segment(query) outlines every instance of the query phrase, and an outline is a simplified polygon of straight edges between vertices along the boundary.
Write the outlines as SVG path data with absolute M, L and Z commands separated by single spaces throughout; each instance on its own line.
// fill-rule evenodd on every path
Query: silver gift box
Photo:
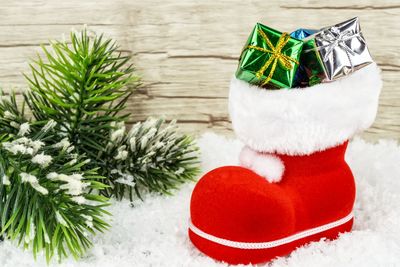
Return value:
M 321 82 L 334 80 L 347 75 L 373 62 L 367 47 L 367 45 L 361 31 L 358 16 L 344 22 L 324 28 L 310 37 L 306 38 L 302 61 L 304 64 L 308 75 L 311 81 Z

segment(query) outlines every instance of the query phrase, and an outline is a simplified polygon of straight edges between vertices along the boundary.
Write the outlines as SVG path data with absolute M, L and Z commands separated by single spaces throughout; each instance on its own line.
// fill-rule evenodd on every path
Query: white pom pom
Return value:
M 240 154 L 240 164 L 244 167 L 249 168 L 257 174 L 267 179 L 269 182 L 274 183 L 280 182 L 284 171 L 284 165 L 280 158 L 274 155 L 266 153 L 260 153 L 253 150 L 246 145 L 242 150 Z

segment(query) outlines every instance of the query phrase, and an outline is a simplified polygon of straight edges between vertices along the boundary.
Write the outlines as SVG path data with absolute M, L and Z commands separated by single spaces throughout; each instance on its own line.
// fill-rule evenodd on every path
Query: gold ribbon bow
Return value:
M 272 78 L 276 68 L 278 61 L 280 65 L 287 70 L 293 69 L 291 62 L 296 64 L 300 63 L 295 59 L 286 55 L 282 54 L 282 48 L 286 45 L 290 38 L 289 34 L 285 32 L 281 35 L 275 47 L 273 45 L 267 36 L 262 30 L 258 29 L 258 32 L 265 41 L 269 49 L 251 45 L 248 46 L 244 49 L 254 49 L 262 52 L 271 54 L 270 58 L 267 61 L 256 73 L 256 76 L 259 80 L 263 76 L 264 72 L 268 69 L 272 62 L 271 69 L 267 77 L 262 84 L 262 86 L 266 85 Z

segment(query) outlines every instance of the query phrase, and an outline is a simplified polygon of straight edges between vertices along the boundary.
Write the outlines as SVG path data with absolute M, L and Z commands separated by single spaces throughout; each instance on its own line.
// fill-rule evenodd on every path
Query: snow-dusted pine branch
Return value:
M 18 112 L 12 116 L 4 116 L 4 102 L 0 106 L 0 122 L 2 126 L 13 125 L 18 129 L 17 134 L 9 133 L 0 133 L 0 234 L 27 248 L 31 248 L 35 256 L 39 251 L 44 251 L 48 261 L 56 254 L 59 260 L 71 254 L 77 258 L 81 256 L 91 244 L 91 235 L 98 231 L 103 231 L 109 227 L 104 217 L 108 213 L 104 208 L 108 203 L 108 199 L 94 193 L 100 190 L 104 190 L 106 186 L 102 183 L 103 177 L 99 175 L 96 169 L 85 168 L 90 160 L 81 155 L 76 153 L 74 146 L 65 140 L 58 143 L 51 142 L 57 134 L 55 130 L 57 123 L 51 120 L 41 127 L 37 126 L 31 130 L 29 121 L 22 124 L 12 119 L 17 119 Z
M 104 155 L 108 159 L 105 176 L 109 177 L 108 181 L 111 187 L 104 189 L 105 195 L 113 195 L 120 199 L 125 195 L 129 195 L 132 200 L 134 192 L 140 196 L 140 192 L 144 190 L 168 193 L 170 189 L 174 188 L 187 180 L 193 179 L 198 171 L 197 165 L 198 161 L 197 156 L 197 152 L 198 148 L 194 145 L 191 137 L 178 133 L 176 125 L 174 121 L 167 123 L 162 119 L 153 119 L 151 118 L 146 121 L 137 123 L 127 133 L 123 122 L 113 124 L 114 128 L 110 134 L 110 139 Z

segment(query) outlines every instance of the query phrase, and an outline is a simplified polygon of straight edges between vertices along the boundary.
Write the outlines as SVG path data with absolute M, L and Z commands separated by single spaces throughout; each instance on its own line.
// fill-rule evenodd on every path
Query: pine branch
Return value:
M 123 56 L 117 52 L 117 46 L 109 39 L 104 39 L 103 36 L 90 38 L 84 30 L 80 35 L 76 33 L 71 33 L 71 45 L 61 42 L 53 42 L 51 51 L 43 47 L 46 57 L 44 61 L 41 57 L 31 65 L 32 77 L 26 77 L 32 90 L 24 96 L 37 121 L 52 119 L 60 125 L 60 136 L 66 136 L 73 144 L 79 153 L 85 153 L 91 160 L 90 167 L 100 167 L 101 174 L 107 177 L 106 183 L 112 187 L 100 192 L 110 197 L 115 195 L 119 200 L 127 192 L 132 200 L 134 192 L 140 197 L 140 191 L 155 191 L 165 193 L 187 180 L 193 179 L 197 172 L 197 162 L 194 153 L 197 149 L 192 139 L 185 135 L 177 134 L 177 127 L 171 125 L 167 126 L 165 132 L 161 128 L 164 121 L 160 120 L 155 124 L 148 122 L 139 125 L 140 129 L 136 132 L 126 133 L 124 125 L 121 141 L 115 143 L 112 136 L 117 131 L 122 132 L 117 126 L 123 125 L 128 117 L 119 113 L 125 109 L 126 102 L 133 89 L 138 86 L 138 78 L 133 74 L 134 68 L 130 65 L 126 66 L 130 60 L 130 56 Z M 137 151 L 127 151 L 127 160 L 118 159 L 116 150 L 128 147 L 127 143 L 133 136 L 142 147 Z M 121 173 L 134 176 L 130 183 L 120 183 Z M 164 147 L 153 146 L 158 140 Z M 145 136 L 149 131 L 154 132 L 154 136 Z M 115 173 L 109 171 L 114 169 Z
M 20 125 L 27 122 L 25 118 L 24 111 L 24 104 L 20 110 L 17 105 L 15 93 L 13 93 L 9 96 L 5 95 L 3 91 L 0 88 L 0 135 L 5 134 L 12 134 L 17 135 L 19 131 Z
M 192 180 L 198 173 L 198 165 L 197 153 L 198 149 L 195 145 L 191 137 L 177 133 L 177 127 L 174 121 L 166 125 L 163 119 L 150 119 L 142 123 L 136 123 L 127 134 L 124 123 L 118 123 L 112 131 L 110 137 L 110 141 L 106 147 L 106 152 L 102 156 L 108 159 L 103 169 L 105 171 L 103 175 L 109 177 L 108 182 L 110 187 L 103 190 L 103 194 L 107 196 L 114 196 L 120 199 L 126 195 L 132 200 L 135 192 L 140 198 L 140 192 L 144 190 L 166 193 L 188 180 Z
M 76 258 L 80 257 L 91 245 L 90 235 L 103 231 L 109 227 L 103 218 L 108 212 L 103 208 L 108 205 L 107 198 L 89 192 L 103 190 L 107 187 L 100 181 L 105 178 L 98 174 L 96 169 L 85 168 L 89 161 L 84 156 L 77 154 L 73 146 L 65 139 L 58 143 L 53 143 L 57 136 L 56 123 L 50 120 L 37 131 L 29 126 L 21 133 L 21 124 L 18 134 L 0 134 L 0 233 L 26 248 L 31 248 L 35 257 L 39 251 L 45 251 L 47 262 L 56 254 L 60 260 L 70 254 Z M 0 105 L 0 112 L 4 113 L 4 107 L 15 107 L 16 105 L 8 101 Z
M 25 99 L 37 120 L 47 120 L 52 119 L 60 124 L 62 133 L 76 146 L 78 152 L 85 153 L 93 159 L 97 158 L 97 152 L 103 149 L 102 145 L 106 142 L 111 122 L 123 121 L 126 117 L 117 113 L 123 109 L 126 100 L 138 84 L 138 77 L 133 75 L 133 66 L 127 65 L 131 56 L 123 56 L 118 51 L 118 46 L 110 39 L 106 39 L 102 36 L 90 38 L 85 30 L 80 33 L 71 33 L 71 46 L 64 42 L 56 41 L 51 43 L 51 50 L 41 46 L 47 59 L 43 60 L 40 56 L 31 66 L 31 77 L 25 76 L 28 81 L 31 91 L 25 94 Z

